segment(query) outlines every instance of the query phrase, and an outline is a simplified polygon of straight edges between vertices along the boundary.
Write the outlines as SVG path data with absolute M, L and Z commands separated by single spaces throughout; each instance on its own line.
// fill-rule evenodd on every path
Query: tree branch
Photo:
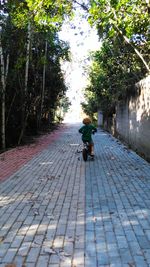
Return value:
M 122 36 L 126 43 L 130 45 L 141 60 L 146 68 L 148 72 L 150 72 L 150 68 L 140 52 L 139 52 L 137 48 L 135 48 L 135 46 L 130 42 L 129 38 L 127 38 L 119 28 L 119 27 L 115 25 L 112 23 L 112 25 L 118 33 Z M 114 16 L 114 17 L 117 21 L 117 16 L 114 9 L 112 9 Z

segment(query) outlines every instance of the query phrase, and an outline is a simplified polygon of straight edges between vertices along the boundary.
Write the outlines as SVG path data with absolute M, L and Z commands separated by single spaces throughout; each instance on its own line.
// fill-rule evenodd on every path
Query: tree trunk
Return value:
M 29 67 L 30 56 L 31 40 L 31 24 L 29 21 L 28 26 L 27 39 L 26 58 L 25 75 L 24 92 L 23 102 L 22 109 L 22 126 L 21 131 L 18 142 L 18 146 L 21 142 L 22 138 L 23 137 L 26 126 L 28 116 L 27 105 L 27 100 L 28 84 Z M 27 112 L 27 116 L 26 114 Z
M 45 89 L 45 85 L 46 71 L 46 65 L 47 51 L 47 39 L 45 42 L 45 55 L 44 59 L 43 74 L 43 78 L 42 87 L 41 102 L 40 118 L 39 124 L 40 126 L 42 116 L 43 108 L 44 99 Z
M 31 39 L 31 24 L 29 21 L 28 25 L 27 40 L 27 45 L 26 56 L 26 60 L 25 75 L 25 89 L 24 87 L 25 94 L 25 98 L 27 95 L 28 82 L 29 66 L 30 55 Z
M 130 45 L 133 49 L 134 51 L 141 60 L 143 63 L 147 71 L 150 72 L 150 69 L 148 65 L 142 55 L 138 50 L 138 49 L 135 48 L 130 41 L 122 32 L 118 27 L 115 27 L 118 32 L 119 32 L 121 36 L 123 36 L 124 39 L 126 43 Z
M 6 137 L 5 130 L 6 126 L 5 121 L 5 103 L 6 85 L 6 81 L 8 73 L 9 61 L 9 55 L 7 55 L 6 66 L 5 65 L 3 50 L 1 38 L 1 33 L 2 29 L 0 29 L 0 57 L 1 73 L 1 82 L 2 86 L 1 95 L 1 137 L 2 149 L 5 150 L 6 148 Z
M 11 111 L 13 105 L 16 97 L 16 91 L 12 99 L 11 103 L 7 112 L 6 124 L 6 128 L 9 120 L 9 118 Z

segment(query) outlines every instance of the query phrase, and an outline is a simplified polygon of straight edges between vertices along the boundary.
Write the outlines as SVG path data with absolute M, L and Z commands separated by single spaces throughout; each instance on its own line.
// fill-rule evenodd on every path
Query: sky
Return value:
M 90 28 L 90 26 L 85 18 L 81 18 L 83 11 L 81 10 L 77 10 L 74 19 L 71 23 L 69 22 L 64 23 L 62 30 L 59 35 L 62 40 L 69 42 L 71 53 L 72 62 L 67 62 L 62 64 L 62 68 L 65 73 L 65 78 L 66 84 L 69 88 L 67 94 L 72 104 L 70 109 L 64 121 L 73 121 L 71 122 L 81 121 L 81 103 L 84 99 L 83 93 L 85 88 L 87 84 L 87 78 L 85 70 L 85 67 L 90 64 L 90 61 L 86 59 L 89 58 L 89 52 L 97 50 L 100 48 L 100 43 L 97 35 L 95 30 Z M 74 25 L 74 27 L 71 26 Z

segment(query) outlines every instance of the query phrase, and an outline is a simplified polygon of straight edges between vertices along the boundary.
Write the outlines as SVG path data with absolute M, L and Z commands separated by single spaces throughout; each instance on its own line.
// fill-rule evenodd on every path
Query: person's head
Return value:
M 87 117 L 83 119 L 83 124 L 87 125 L 91 123 L 91 119 L 88 117 Z

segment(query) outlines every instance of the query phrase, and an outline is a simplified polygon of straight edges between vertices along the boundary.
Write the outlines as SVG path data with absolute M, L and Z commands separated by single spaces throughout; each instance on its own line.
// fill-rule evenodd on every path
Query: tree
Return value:
M 105 1 L 98 0 L 96 1 L 90 0 L 89 15 L 88 19 L 91 25 L 95 25 L 97 28 L 99 36 L 102 41 L 102 48 L 93 55 L 93 64 L 89 71 L 89 84 L 85 91 L 86 104 L 83 105 L 86 112 L 92 112 L 94 106 L 91 105 L 91 94 L 92 96 L 92 101 L 96 103 L 97 108 L 101 108 L 105 116 L 115 111 L 114 108 L 118 100 L 126 98 L 128 94 L 131 94 L 135 83 L 145 76 L 149 71 L 149 42 L 148 38 L 149 34 L 149 8 L 146 2 L 142 2 L 138 0 L 133 1 L 129 0 L 121 0 L 117 1 L 113 0 L 109 1 Z
M 65 96 L 66 88 L 60 66 L 60 60 L 63 58 L 67 60 L 68 58 L 68 46 L 64 42 L 60 42 L 57 32 L 60 28 L 65 16 L 71 15 L 71 3 L 66 7 L 67 1 L 62 0 L 59 5 L 58 5 L 52 1 L 22 1 L 15 0 L 11 1 L 3 1 L 4 3 L 3 9 L 6 10 L 6 14 L 2 16 L 3 21 L 9 18 L 9 25 L 3 26 L 2 31 L 0 47 L 3 52 L 1 55 L 1 82 L 5 81 L 4 88 L 6 90 L 1 90 L 1 103 L 6 103 L 2 105 L 4 112 L 1 113 L 7 117 L 1 116 L 3 128 L 3 141 L 6 136 L 6 145 L 22 142 L 24 135 L 34 129 L 38 129 L 39 125 L 39 118 L 43 119 L 48 114 L 57 107 L 57 97 L 61 92 L 62 98 Z M 7 72 L 8 64 L 7 55 L 10 55 L 9 69 Z M 54 116 L 50 118 L 53 120 Z M 7 84 L 6 81 L 6 75 L 7 77 Z M 7 33 L 9 30 L 9 36 Z
M 147 62 L 149 62 L 148 58 L 147 53 L 149 49 L 149 43 L 148 39 L 149 33 L 149 9 L 148 5 L 146 1 L 134 0 L 136 1 L 128 0 L 122 0 L 118 1 L 114 0 L 108 1 L 104 0 L 104 1 L 99 0 L 95 1 L 90 1 L 89 17 L 89 21 L 92 25 L 96 25 L 100 37 L 104 39 L 107 38 L 111 38 L 117 35 L 122 37 L 128 45 L 132 47 L 133 51 L 136 53 L 143 63 L 148 73 L 150 69 Z M 145 55 L 143 55 L 143 45 L 145 50 Z M 139 37 L 139 41 L 137 42 L 138 37 Z
M 9 63 L 9 52 L 8 43 L 5 43 L 5 49 L 3 45 L 4 41 L 4 30 L 7 26 L 8 23 L 9 25 L 9 18 L 5 13 L 5 2 L 2 3 L 2 8 L 0 16 L 0 23 L 1 21 L 0 30 L 0 60 L 1 70 L 0 68 L 1 74 L 1 82 L 0 80 L 1 86 L 1 93 L 0 91 L 1 97 L 1 133 L 2 137 L 1 141 L 2 145 L 2 149 L 5 150 L 6 146 L 5 124 L 5 106 L 6 90 L 6 86 L 8 73 Z
M 114 108 L 118 100 L 126 98 L 128 94 L 132 93 L 135 83 L 139 81 L 143 76 L 145 69 L 142 63 L 133 52 L 131 48 L 127 46 L 124 42 L 120 42 L 116 39 L 109 39 L 104 41 L 100 51 L 95 52 L 93 55 L 93 63 L 89 71 L 89 84 L 86 89 L 85 96 L 87 104 L 84 108 L 84 112 L 91 111 L 95 112 L 94 105 L 91 105 L 91 95 L 93 103 L 95 101 L 96 106 L 102 110 L 105 116 L 111 113 L 109 112 L 114 112 Z

